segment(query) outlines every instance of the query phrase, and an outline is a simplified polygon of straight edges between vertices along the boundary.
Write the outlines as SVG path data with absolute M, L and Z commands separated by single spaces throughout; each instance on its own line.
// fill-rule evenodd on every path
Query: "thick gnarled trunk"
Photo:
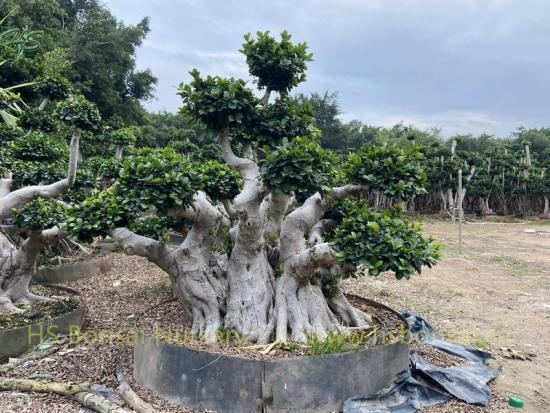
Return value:
M 237 157 L 232 151 L 227 132 L 222 132 L 219 137 L 219 141 L 222 151 L 222 155 L 227 164 L 239 170 L 244 180 L 243 190 L 235 199 L 235 208 L 238 219 L 238 223 L 232 231 L 232 236 L 234 245 L 227 263 L 227 280 L 228 284 L 227 311 L 224 322 L 225 327 L 235 329 L 245 336 L 248 341 L 263 343 L 268 342 L 273 331 L 274 325 L 273 305 L 274 289 L 274 282 L 273 271 L 268 259 L 264 234 L 269 209 L 263 201 L 267 194 L 259 178 L 260 173 L 257 164 L 250 159 Z
M 335 252 L 329 244 L 322 242 L 322 235 L 327 226 L 333 224 L 328 220 L 321 220 L 332 201 L 359 194 L 364 188 L 349 185 L 335 189 L 323 199 L 320 194 L 316 194 L 305 201 L 303 205 L 288 215 L 282 223 L 280 242 L 281 246 L 280 261 L 284 272 L 278 281 L 276 293 L 276 340 L 287 341 L 290 333 L 290 339 L 294 341 L 305 342 L 310 335 L 325 338 L 329 332 L 341 330 L 346 327 L 366 327 L 369 321 L 369 317 L 353 307 L 345 298 L 338 287 L 333 297 L 326 297 L 322 288 L 325 281 L 341 271 Z M 305 241 L 308 235 L 309 246 Z
M 35 263 L 37 257 L 46 245 L 50 245 L 56 243 L 66 235 L 63 231 L 56 227 L 42 231 L 31 233 L 27 239 L 18 247 L 4 233 L 0 232 L 0 312 L 16 313 L 23 311 L 15 306 L 18 304 L 29 304 L 35 302 L 46 301 L 46 298 L 35 295 L 30 292 L 30 285 L 35 269 Z
M 28 289 L 35 270 L 36 259 L 46 245 L 54 244 L 66 236 L 65 232 L 56 227 L 44 230 L 32 232 L 24 241 L 17 243 L 4 231 L 0 229 L 0 312 L 22 312 L 15 304 L 43 301 L 47 299 L 32 294 Z M 12 216 L 13 211 L 38 198 L 48 199 L 58 197 L 67 192 L 74 184 L 76 177 L 79 147 L 81 133 L 80 129 L 76 128 L 71 139 L 69 161 L 67 178 L 61 180 L 48 185 L 36 185 L 22 188 L 12 191 L 12 176 L 8 173 L 0 181 L 0 223 Z
M 225 310 L 226 289 L 224 269 L 220 266 L 214 248 L 220 226 L 226 224 L 222 213 L 211 204 L 204 193 L 200 192 L 196 195 L 194 207 L 183 210 L 174 210 L 172 215 L 182 217 L 193 222 L 193 226 L 180 246 L 174 249 L 168 248 L 164 243 L 136 234 L 125 228 L 118 228 L 113 230 L 111 235 L 116 242 L 121 245 L 127 254 L 133 254 L 145 257 L 165 271 L 169 275 L 174 290 L 180 302 L 193 320 L 192 332 L 202 337 L 208 342 L 216 341 L 218 328 L 222 327 L 222 315 Z

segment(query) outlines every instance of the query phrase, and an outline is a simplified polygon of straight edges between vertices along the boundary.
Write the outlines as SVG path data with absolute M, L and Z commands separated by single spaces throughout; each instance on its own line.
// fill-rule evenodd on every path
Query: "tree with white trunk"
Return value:
M 25 136 L 20 134 L 1 152 L 2 158 L 0 164 L 2 175 L 0 185 L 0 312 L 21 312 L 17 305 L 47 300 L 31 293 L 29 288 L 35 268 L 37 257 L 47 245 L 53 245 L 66 236 L 66 232 L 58 226 L 65 216 L 61 212 L 62 205 L 46 201 L 58 198 L 67 193 L 75 183 L 77 171 L 79 148 L 82 130 L 94 128 L 99 121 L 99 114 L 96 108 L 82 97 L 71 97 L 57 104 L 55 114 L 60 120 L 72 127 L 72 135 L 70 143 L 68 168 L 65 177 L 52 183 L 44 184 L 37 182 L 33 185 L 24 185 L 25 171 L 13 171 L 14 168 L 24 169 L 27 159 L 44 159 L 64 153 L 64 144 L 59 142 L 54 138 L 43 135 L 39 132 L 32 132 Z M 19 155 L 23 161 L 16 159 Z
M 179 85 L 184 110 L 216 133 L 224 162 L 212 161 L 196 163 L 171 149 L 142 149 L 127 157 L 113 187 L 98 193 L 67 211 L 65 229 L 83 240 L 108 234 L 128 253 L 143 256 L 160 267 L 169 275 L 175 295 L 192 320 L 192 331 L 209 342 L 216 341 L 219 328 L 235 329 L 250 342 L 265 343 L 275 340 L 305 342 L 309 336 L 326 337 L 329 332 L 368 327 L 371 321 L 369 315 L 354 307 L 345 297 L 339 283 L 342 276 L 355 276 L 357 266 L 365 273 L 375 276 L 385 271 L 394 271 L 399 278 L 407 278 L 425 265 L 432 266 L 438 257 L 437 245 L 423 237 L 418 226 L 407 223 L 398 216 L 402 201 L 422 190 L 425 174 L 420 166 L 421 156 L 415 148 L 390 147 L 374 152 L 368 146 L 342 159 L 317 144 L 318 131 L 312 127 L 311 107 L 297 102 L 287 95 L 290 90 L 304 80 L 307 63 L 312 58 L 305 43 L 294 44 L 285 31 L 278 40 L 263 32 L 254 37 L 246 36 L 242 51 L 264 97 L 257 98 L 244 81 L 231 78 L 203 77 L 194 69 L 191 83 Z M 371 197 L 374 192 L 383 194 L 394 201 L 391 210 L 378 212 L 360 199 Z M 168 228 L 184 233 L 184 241 L 173 248 L 165 241 Z M 269 102 L 272 94 L 278 94 L 274 102 Z

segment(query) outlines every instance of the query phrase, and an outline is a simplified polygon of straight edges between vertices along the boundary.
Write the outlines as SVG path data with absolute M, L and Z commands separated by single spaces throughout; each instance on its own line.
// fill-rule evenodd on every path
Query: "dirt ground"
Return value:
M 438 265 L 407 281 L 398 281 L 391 275 L 345 281 L 348 290 L 385 303 L 398 310 L 412 310 L 424 316 L 449 340 L 473 345 L 487 350 L 496 356 L 495 364 L 503 366 L 503 372 L 493 384 L 494 395 L 489 408 L 472 407 L 455 401 L 424 411 L 429 412 L 506 412 L 505 401 L 509 394 L 518 394 L 525 399 L 525 412 L 550 412 L 550 221 L 494 222 L 490 220 L 464 225 L 464 244 L 462 254 L 458 253 L 458 230 L 456 224 L 433 218 L 422 218 L 426 233 L 432 235 L 442 244 L 443 258 Z M 104 275 L 69 284 L 81 291 L 89 306 L 88 329 L 93 330 L 131 329 L 131 314 L 170 297 L 168 277 L 155 266 L 140 258 L 116 254 L 114 271 Z M 89 381 L 115 388 L 114 364 L 122 366 L 131 382 L 132 351 L 129 347 L 102 342 L 95 345 L 80 344 L 65 347 L 59 352 L 39 362 L 27 363 L 7 374 L 11 377 L 45 376 L 54 380 L 75 382 Z M 69 413 L 86 411 L 72 402 L 58 396 L 0 392 L 0 413 L 15 412 Z M 134 385 L 139 394 L 162 412 L 192 412 L 162 401 L 149 392 Z
M 458 251 L 458 225 L 432 218 L 423 218 L 425 233 L 433 235 L 442 246 L 443 258 L 438 265 L 409 280 L 399 281 L 389 274 L 381 277 L 346 281 L 348 289 L 385 303 L 399 310 L 411 310 L 420 314 L 432 323 L 444 337 L 451 341 L 469 344 L 489 351 L 496 356 L 496 363 L 504 368 L 493 387 L 498 396 L 505 398 L 511 394 L 518 394 L 525 400 L 525 412 L 550 412 L 550 221 L 496 222 L 489 220 L 464 225 L 462 255 Z M 501 405 L 484 411 L 501 411 Z

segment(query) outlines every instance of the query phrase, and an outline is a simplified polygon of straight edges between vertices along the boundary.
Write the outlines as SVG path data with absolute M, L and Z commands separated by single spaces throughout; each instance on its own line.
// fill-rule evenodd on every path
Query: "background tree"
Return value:
M 10 64 L 0 69 L 0 84 L 9 84 L 13 85 L 34 80 L 38 75 L 41 67 L 52 61 L 56 53 L 64 53 L 69 66 L 65 68 L 66 75 L 78 92 L 97 105 L 103 118 L 108 118 L 116 114 L 128 123 L 140 123 L 145 112 L 139 101 L 151 99 L 156 79 L 149 70 L 138 71 L 135 67 L 135 51 L 149 31 L 149 22 L 146 17 L 134 26 L 126 26 L 116 19 L 105 6 L 95 0 L 86 1 L 42 0 L 6 0 L 3 4 L 3 10 L 16 10 L 1 24 L 0 29 L 11 28 L 29 28 L 43 31 L 40 40 L 41 49 L 32 54 L 9 60 Z M 10 51 L 0 51 L 4 55 Z M 0 61 L 4 60 L 5 56 L 0 56 Z

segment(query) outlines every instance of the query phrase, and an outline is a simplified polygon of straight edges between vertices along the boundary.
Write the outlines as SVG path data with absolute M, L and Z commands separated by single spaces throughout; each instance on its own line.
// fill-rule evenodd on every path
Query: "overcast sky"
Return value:
M 542 0 L 259 0 L 107 0 L 106 4 L 116 16 L 128 24 L 134 24 L 147 15 L 151 20 L 151 31 L 137 54 L 138 67 L 151 69 L 159 79 L 155 100 L 145 104 L 149 109 L 175 111 L 181 104 L 175 90 L 180 82 L 189 80 L 188 70 L 195 67 L 202 73 L 249 78 L 244 56 L 238 52 L 244 33 L 267 29 L 274 33 L 287 29 L 296 41 L 307 41 L 315 60 L 309 64 L 308 80 L 295 91 L 306 93 L 313 91 L 338 91 L 343 121 L 358 119 L 369 124 L 390 126 L 401 121 L 425 128 L 433 126 L 442 128 L 444 134 L 486 132 L 505 137 L 518 126 L 539 127 L 550 126 L 550 0 Z

